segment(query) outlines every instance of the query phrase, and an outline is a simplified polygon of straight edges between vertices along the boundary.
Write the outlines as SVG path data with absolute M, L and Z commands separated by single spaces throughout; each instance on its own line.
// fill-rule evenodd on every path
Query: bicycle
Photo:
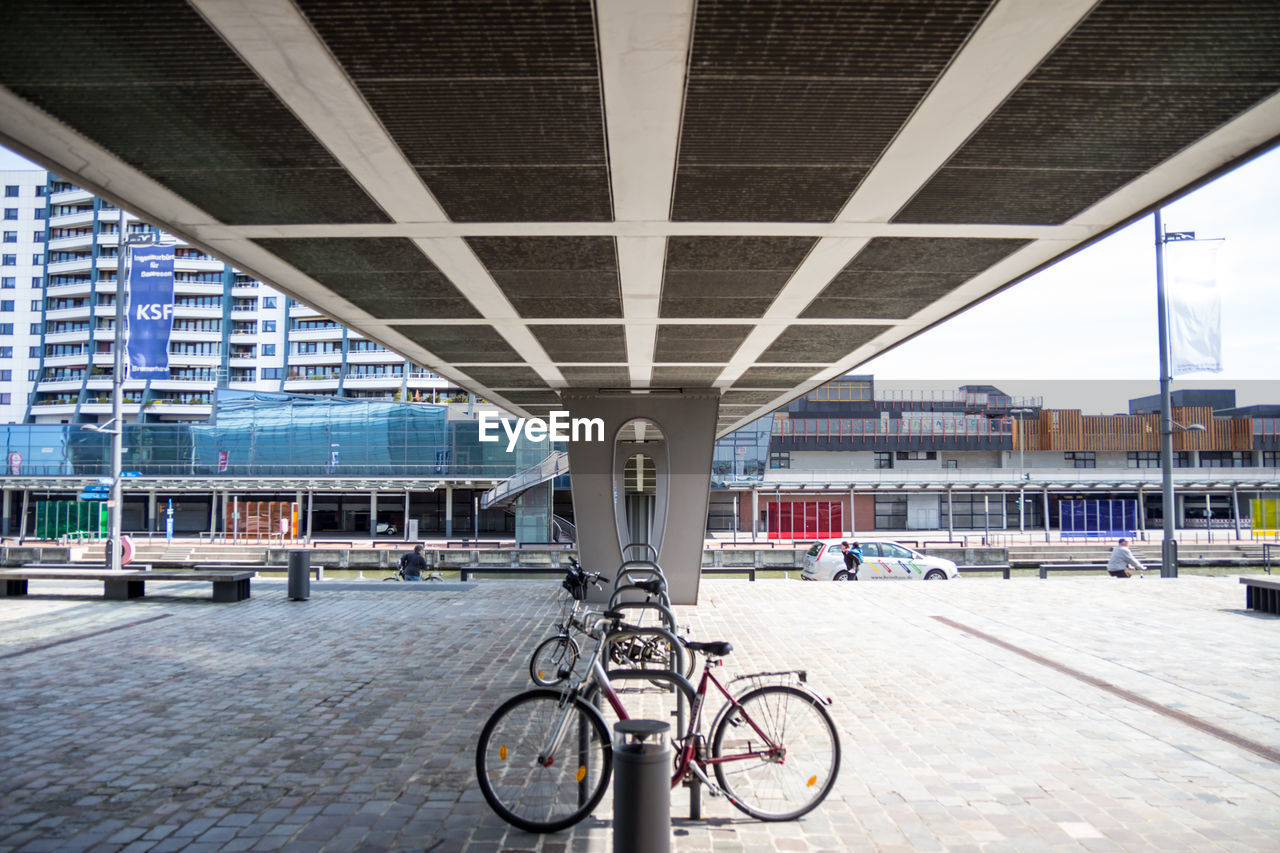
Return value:
M 598 692 L 620 719 L 630 719 L 609 677 L 653 678 L 661 674 L 689 703 L 689 720 L 675 741 L 672 787 L 692 777 L 748 815 L 766 821 L 794 820 L 817 807 L 830 792 L 839 770 L 841 751 L 835 726 L 825 707 L 832 702 L 812 692 L 802 671 L 759 673 L 730 680 L 751 682 L 737 698 L 711 672 L 733 648 L 728 642 L 687 642 L 684 647 L 703 655 L 704 665 L 697 689 L 676 671 L 607 672 L 601 662 L 602 650 L 616 633 L 639 629 L 621 624 L 620 614 L 611 610 L 592 627 L 596 642 L 583 679 L 559 689 L 540 688 L 521 693 L 502 704 L 482 727 L 476 750 L 476 771 L 483 796 L 496 813 L 510 824 L 531 832 L 553 832 L 575 824 L 591 812 L 603 797 L 612 773 L 612 739 L 602 713 L 588 700 Z M 709 746 L 702 732 L 702 716 L 709 685 L 714 685 L 728 702 L 712 720 Z M 793 683 L 766 683 L 777 678 L 793 678 Z
M 590 630 L 587 619 L 594 612 L 587 609 L 585 598 L 591 586 L 599 587 L 600 573 L 585 573 L 575 559 L 570 558 L 570 566 L 561 586 L 570 593 L 572 603 L 557 624 L 557 633 L 539 642 L 530 658 L 529 671 L 531 680 L 539 686 L 552 687 L 565 681 L 573 671 L 581 657 L 581 647 L 572 635 L 573 630 L 587 635 Z M 641 637 L 633 635 L 609 646 L 608 656 L 614 666 L 658 670 L 671 668 L 670 642 L 658 637 Z M 652 595 L 659 594 L 658 581 L 641 581 L 636 586 Z M 694 662 L 691 656 L 686 655 L 683 675 L 692 678 Z M 664 625 L 674 631 L 674 619 L 663 605 Z M 621 608 L 656 607 L 647 600 L 646 602 L 615 605 Z

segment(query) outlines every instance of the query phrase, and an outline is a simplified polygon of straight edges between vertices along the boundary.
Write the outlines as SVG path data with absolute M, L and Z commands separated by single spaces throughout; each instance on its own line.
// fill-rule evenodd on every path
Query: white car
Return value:
M 925 555 L 897 543 L 882 540 L 850 539 L 830 539 L 816 542 L 809 548 L 803 559 L 802 576 L 803 580 L 828 580 L 845 581 L 854 579 L 846 570 L 840 544 L 844 541 L 859 542 L 864 560 L 858 571 L 858 580 L 911 580 L 915 579 L 938 580 L 960 577 L 954 561 Z

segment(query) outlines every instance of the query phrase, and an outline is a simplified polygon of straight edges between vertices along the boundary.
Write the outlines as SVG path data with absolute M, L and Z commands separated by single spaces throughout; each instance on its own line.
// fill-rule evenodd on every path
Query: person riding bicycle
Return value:
M 422 581 L 422 572 L 430 568 L 423 554 L 423 544 L 418 544 L 414 546 L 413 552 L 402 557 L 400 567 L 405 581 Z

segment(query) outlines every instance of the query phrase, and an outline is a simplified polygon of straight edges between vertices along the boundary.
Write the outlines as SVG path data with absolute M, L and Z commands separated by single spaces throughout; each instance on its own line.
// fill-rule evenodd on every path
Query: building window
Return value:
M 907 525 L 907 499 L 905 495 L 899 496 L 889 496 L 877 494 L 874 499 L 874 526 L 875 530 L 898 529 L 905 529 Z
M 33 382 L 37 380 L 39 369 L 29 369 L 28 372 L 28 380 Z
M 0 358 L 11 358 L 13 354 L 13 348 L 10 346 L 0 346 Z
M 13 335 L 13 328 L 14 328 L 12 323 L 4 323 L 0 325 L 0 334 Z
M 1160 451 L 1131 451 L 1127 453 L 1128 468 L 1160 468 Z
M 936 460 L 937 456 L 936 451 L 896 451 L 896 458 L 899 460 L 921 461 L 932 460 Z
M 262 356 L 274 356 L 276 353 L 276 344 L 262 344 L 261 351 Z
M 874 459 L 873 468 L 878 469 L 889 469 L 893 468 L 893 452 L 874 452 Z
M 1199 467 L 1206 468 L 1249 468 L 1254 467 L 1253 460 L 1253 455 L 1251 451 L 1200 451 L 1199 458 Z
M 37 289 L 42 286 L 42 278 L 38 276 L 31 277 L 31 287 Z
M 12 289 L 16 287 L 16 277 L 7 276 L 0 278 L 0 288 L 7 289 Z
M 5 312 L 12 312 L 14 309 L 14 300 L 2 300 L 0 303 L 0 311 Z
M 0 256 L 0 265 L 7 266 L 16 266 L 16 254 L 5 254 Z
M 20 187 L 17 185 L 6 185 L 5 190 L 5 197 L 10 198 L 19 197 L 19 193 Z
M 38 243 L 45 242 L 46 232 L 42 231 L 34 231 L 32 237 L 33 235 L 33 241 Z
M 16 231 L 5 231 L 3 234 L 3 243 L 16 243 L 18 235 Z
M 7 382 L 12 381 L 12 370 L 7 369 L 3 370 L 0 370 L 0 381 Z
M 262 323 L 262 331 L 265 333 L 272 333 L 276 332 L 277 324 L 275 320 L 264 320 Z
M 29 357 L 34 358 L 40 358 L 40 346 L 29 346 Z
M 279 380 L 283 378 L 284 368 L 262 368 L 260 371 L 261 380 Z
M 36 186 L 35 189 L 35 197 L 46 197 L 47 188 L 44 186 Z
M 1280 451 L 1263 451 L 1263 467 L 1280 467 Z
M 1066 467 L 1082 469 L 1085 468 L 1096 468 L 1096 453 L 1092 451 L 1076 451 L 1074 452 L 1064 452 L 1064 459 Z
M 40 334 L 42 330 L 42 326 L 40 322 L 35 322 L 30 324 L 30 333 L 34 335 Z
M 39 265 L 43 263 L 43 254 L 37 253 L 32 255 L 32 265 Z
M 262 309 L 275 309 L 277 305 L 277 301 L 276 297 L 264 297 L 262 300 Z
M 781 452 L 770 452 L 769 459 L 769 465 L 770 469 L 790 469 L 790 453 L 782 450 Z
M 0 405 L 9 405 L 11 401 L 11 395 L 8 393 L 0 393 Z
M 17 220 L 19 217 L 19 210 L 16 208 L 4 208 L 4 220 L 9 221 Z

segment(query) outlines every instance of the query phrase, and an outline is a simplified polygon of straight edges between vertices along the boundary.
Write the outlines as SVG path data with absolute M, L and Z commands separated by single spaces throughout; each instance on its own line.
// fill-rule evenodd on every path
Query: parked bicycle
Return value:
M 612 773 L 612 738 L 603 715 L 589 700 L 598 693 L 620 719 L 631 719 L 610 679 L 621 676 L 664 679 L 687 700 L 690 711 L 684 730 L 675 736 L 672 787 L 692 777 L 751 817 L 770 821 L 793 820 L 811 811 L 827 796 L 838 774 L 841 752 L 836 729 L 825 707 L 831 703 L 811 690 L 802 671 L 759 673 L 728 682 L 747 681 L 747 687 L 736 697 L 711 673 L 733 649 L 728 642 L 688 642 L 685 647 L 703 656 L 704 663 L 697 689 L 676 671 L 608 673 L 601 662 L 610 640 L 628 631 L 646 630 L 623 624 L 621 612 L 609 611 L 594 623 L 591 633 L 596 642 L 581 681 L 567 680 L 561 689 L 538 688 L 513 696 L 494 712 L 481 730 L 476 752 L 476 770 L 483 797 L 502 819 L 529 832 L 552 832 L 571 826 L 589 814 L 603 797 Z M 710 741 L 703 734 L 702 718 L 708 688 L 713 685 L 727 702 L 709 725 Z

